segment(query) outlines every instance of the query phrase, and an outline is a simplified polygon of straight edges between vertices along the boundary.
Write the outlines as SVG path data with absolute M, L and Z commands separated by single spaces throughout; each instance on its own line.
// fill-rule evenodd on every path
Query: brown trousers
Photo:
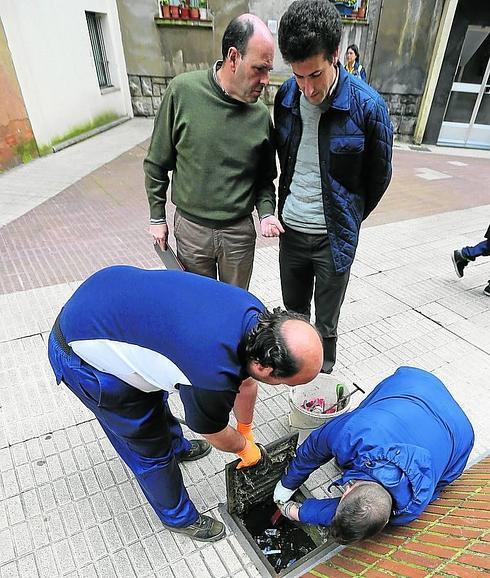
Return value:
M 234 224 L 222 229 L 214 229 L 191 222 L 176 211 L 174 223 L 174 234 L 176 239 L 177 255 L 187 271 L 216 279 L 248 290 L 252 272 L 256 237 L 256 232 L 252 216 L 248 216 Z

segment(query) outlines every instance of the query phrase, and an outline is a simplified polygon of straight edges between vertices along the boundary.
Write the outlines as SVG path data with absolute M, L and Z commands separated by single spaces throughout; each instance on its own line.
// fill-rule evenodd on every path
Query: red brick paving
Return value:
M 147 229 L 148 212 L 142 166 L 148 142 L 138 146 L 98 169 L 52 198 L 0 229 L 0 294 L 9 293 L 83 279 L 96 270 L 112 264 L 132 264 L 143 267 L 159 266 Z M 380 205 L 366 222 L 366 226 L 396 221 L 490 203 L 490 192 L 481 184 L 490 180 L 490 164 L 488 160 L 395 150 L 393 180 Z M 428 167 L 453 175 L 453 179 L 428 181 L 414 177 L 414 170 L 419 167 Z M 278 241 L 258 238 L 258 247 L 274 245 Z M 465 168 L 449 165 L 448 161 L 458 159 L 468 164 Z M 168 217 L 171 223 L 173 212 L 170 208 Z
M 338 575 L 339 568 L 344 568 L 344 576 L 372 578 L 380 578 L 390 576 L 413 578 L 444 578 L 448 577 L 473 578 L 490 575 L 490 531 L 486 514 L 490 513 L 490 503 L 487 499 L 490 491 L 490 456 L 465 472 L 460 479 L 452 484 L 441 494 L 441 498 L 432 505 L 433 510 L 438 503 L 446 504 L 436 515 L 423 514 L 419 519 L 400 529 L 403 537 L 394 545 L 392 528 L 373 539 L 364 541 L 348 548 L 314 568 L 305 576 L 319 578 L 330 578 Z M 480 516 L 469 519 L 465 515 L 467 508 L 474 517 L 474 502 L 480 503 L 482 510 L 478 510 Z M 458 512 L 461 517 L 455 518 L 454 512 Z M 454 526 L 456 519 L 458 526 Z

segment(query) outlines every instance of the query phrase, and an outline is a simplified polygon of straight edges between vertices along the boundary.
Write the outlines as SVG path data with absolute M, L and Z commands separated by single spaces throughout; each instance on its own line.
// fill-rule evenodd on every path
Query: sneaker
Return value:
M 484 288 L 483 293 L 488 296 L 490 296 L 490 281 L 489 279 L 487 286 Z
M 462 256 L 461 251 L 455 250 L 452 255 L 452 259 L 453 263 L 456 273 L 459 278 L 463 277 L 464 273 L 464 269 L 468 264 L 468 260 Z
M 199 439 L 191 440 L 190 439 L 191 447 L 188 451 L 178 455 L 177 460 L 181 462 L 195 461 L 207 455 L 211 452 L 212 446 L 207 441 Z
M 211 517 L 205 515 L 199 514 L 199 516 L 195 523 L 184 527 L 175 527 L 163 524 L 166 528 L 173 532 L 181 533 L 199 541 L 208 542 L 212 542 L 217 541 L 224 537 L 226 532 L 225 527 L 223 523 Z

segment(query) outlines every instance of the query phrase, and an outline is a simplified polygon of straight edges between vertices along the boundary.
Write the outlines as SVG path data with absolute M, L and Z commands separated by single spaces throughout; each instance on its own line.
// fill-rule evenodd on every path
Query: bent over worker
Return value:
M 259 300 L 244 290 L 193 274 L 176 271 L 149 271 L 127 266 L 115 266 L 98 271 L 84 282 L 65 305 L 58 317 L 49 338 L 48 355 L 58 383 L 62 381 L 94 414 L 117 452 L 133 472 L 145 495 L 164 525 L 170 529 L 203 541 L 219 540 L 225 533 L 223 523 L 198 513 L 183 484 L 178 462 L 198 459 L 208 454 L 212 447 L 236 454 L 242 459 L 240 466 L 252 466 L 260 460 L 260 449 L 253 443 L 252 420 L 257 391 L 256 379 L 268 384 L 296 385 L 308 382 L 319 373 L 323 354 L 321 341 L 315 329 L 307 321 L 278 309 L 270 313 Z M 187 440 L 167 403 L 169 392 L 178 391 L 184 407 L 186 422 L 190 429 L 203 435 L 205 440 Z M 232 408 L 238 423 L 237 430 L 227 425 Z
M 374 390 L 355 410 L 335 418 L 311 434 L 301 446 L 275 490 L 274 499 L 288 518 L 306 523 L 330 526 L 332 537 L 341 544 L 347 544 L 375 535 L 388 523 L 402 525 L 415 519 L 423 512 L 427 505 L 438 497 L 442 489 L 462 474 L 474 442 L 474 433 L 468 418 L 441 381 L 426 371 L 410 367 L 401 367 L 391 376 L 382 381 Z M 319 467 L 329 461 L 333 456 L 344 473 L 336 484 L 344 488 L 343 497 L 322 500 L 308 499 L 301 505 L 291 500 L 295 490 Z

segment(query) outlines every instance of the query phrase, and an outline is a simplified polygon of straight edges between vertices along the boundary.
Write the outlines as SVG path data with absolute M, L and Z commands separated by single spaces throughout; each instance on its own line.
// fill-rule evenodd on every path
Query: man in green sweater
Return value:
M 169 183 L 168 171 L 172 171 L 172 201 L 176 206 L 174 229 L 178 256 L 186 270 L 221 280 L 247 289 L 252 271 L 256 234 L 251 214 L 255 206 L 259 214 L 261 233 L 268 237 L 278 236 L 284 230 L 275 215 L 275 190 L 273 182 L 276 176 L 275 153 L 272 143 L 272 121 L 266 106 L 258 97 L 268 83 L 274 55 L 274 41 L 266 25 L 254 15 L 244 14 L 232 20 L 225 31 L 222 42 L 223 61 L 218 61 L 209 71 L 195 71 L 179 75 L 171 81 L 164 95 L 156 120 L 148 154 L 144 162 L 145 184 L 150 206 L 150 232 L 155 242 L 166 250 L 168 235 L 165 208 Z

